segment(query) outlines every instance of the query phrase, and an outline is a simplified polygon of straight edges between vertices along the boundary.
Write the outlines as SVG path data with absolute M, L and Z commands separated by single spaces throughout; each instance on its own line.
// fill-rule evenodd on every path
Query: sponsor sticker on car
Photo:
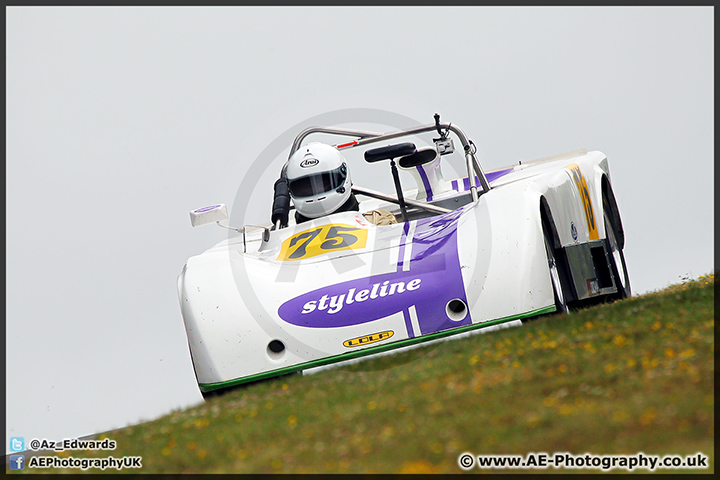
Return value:
M 388 331 L 380 332 L 351 339 L 345 341 L 343 344 L 345 347 L 352 348 L 378 342 L 392 337 L 395 331 L 389 330 Z

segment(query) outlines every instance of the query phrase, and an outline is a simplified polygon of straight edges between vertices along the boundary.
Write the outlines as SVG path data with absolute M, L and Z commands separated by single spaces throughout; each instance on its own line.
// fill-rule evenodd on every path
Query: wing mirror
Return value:
M 191 211 L 190 214 L 191 223 L 193 227 L 226 220 L 228 219 L 227 209 L 225 204 L 216 204 Z

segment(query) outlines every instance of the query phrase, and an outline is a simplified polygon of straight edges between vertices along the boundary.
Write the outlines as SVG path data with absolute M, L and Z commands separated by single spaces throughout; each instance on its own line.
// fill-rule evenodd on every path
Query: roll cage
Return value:
M 434 141 L 444 140 L 451 131 L 460 141 L 464 153 L 467 172 L 467 178 L 470 190 L 472 202 L 476 202 L 480 195 L 491 189 L 486 176 L 479 163 L 475 154 L 476 148 L 472 141 L 468 139 L 463 130 L 451 123 L 439 123 L 439 115 L 435 114 L 436 123 L 385 133 L 372 132 L 370 131 L 318 126 L 306 128 L 296 136 L 289 153 L 288 160 L 299 149 L 306 138 L 313 134 L 326 134 L 350 137 L 354 140 L 334 146 L 340 151 L 367 146 L 380 142 L 398 138 L 432 132 L 440 133 L 441 138 Z M 353 192 L 391 202 L 398 203 L 398 199 L 392 196 L 361 187 L 353 186 Z M 430 211 L 434 213 L 445 213 L 451 210 L 424 202 L 415 200 L 403 199 L 408 205 Z M 482 190 L 479 193 L 474 177 L 478 178 Z M 284 226 L 274 221 L 275 225 L 273 229 Z
M 477 188 L 472 180 L 473 170 L 477 176 L 483 189 L 482 194 L 491 188 L 483 171 L 475 155 L 475 149 L 474 145 L 460 128 L 452 124 L 439 124 L 427 125 L 386 133 L 379 133 L 366 131 L 326 127 L 309 127 L 298 134 L 294 141 L 288 157 L 289 159 L 300 147 L 303 140 L 311 134 L 318 133 L 357 137 L 357 140 L 335 146 L 340 150 L 360 147 L 395 138 L 442 130 L 453 132 L 461 142 L 466 159 L 467 172 L 472 194 L 473 202 L 478 198 Z

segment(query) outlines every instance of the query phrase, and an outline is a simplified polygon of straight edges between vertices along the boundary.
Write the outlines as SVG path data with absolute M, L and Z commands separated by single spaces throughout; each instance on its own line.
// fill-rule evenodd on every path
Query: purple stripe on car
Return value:
M 426 193 L 426 201 L 432 201 L 433 193 L 426 173 L 421 165 L 416 167 L 419 173 L 423 183 Z
M 512 172 L 514 169 L 514 167 L 510 167 L 510 168 L 502 170 L 487 173 L 486 176 L 487 181 L 490 183 L 507 174 Z M 479 184 L 479 178 L 478 180 L 478 186 Z
M 414 338 L 415 336 L 412 325 L 412 321 L 410 315 L 410 313 L 408 308 L 407 308 L 403 310 L 403 315 L 407 333 L 409 338 Z
M 486 178 L 489 184 L 490 183 L 513 171 L 515 167 L 510 167 L 510 168 L 502 170 L 491 172 L 486 174 Z M 451 185 L 453 190 L 459 191 L 459 179 L 451 180 Z M 462 179 L 465 192 L 470 189 L 470 183 L 467 177 Z M 475 176 L 475 185 L 478 187 L 482 186 L 478 178 L 479 177 Z

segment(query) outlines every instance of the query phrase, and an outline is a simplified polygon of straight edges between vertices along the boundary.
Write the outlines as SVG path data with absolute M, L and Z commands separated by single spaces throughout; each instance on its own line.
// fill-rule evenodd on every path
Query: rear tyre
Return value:
M 546 221 L 543 221 L 543 226 L 544 240 L 548 261 L 548 266 L 554 293 L 556 313 L 566 314 L 569 313 L 567 302 L 566 290 L 564 289 L 562 280 L 564 273 L 556 251 L 554 247 L 554 242 L 551 235 L 551 231 Z
M 610 295 L 609 299 L 623 299 L 631 296 L 631 289 L 623 251 L 619 244 L 616 227 L 617 223 L 610 208 L 606 197 L 603 197 L 603 212 L 606 235 L 606 243 L 608 252 L 610 257 L 609 260 L 611 271 L 614 278 L 617 289 L 617 293 Z

